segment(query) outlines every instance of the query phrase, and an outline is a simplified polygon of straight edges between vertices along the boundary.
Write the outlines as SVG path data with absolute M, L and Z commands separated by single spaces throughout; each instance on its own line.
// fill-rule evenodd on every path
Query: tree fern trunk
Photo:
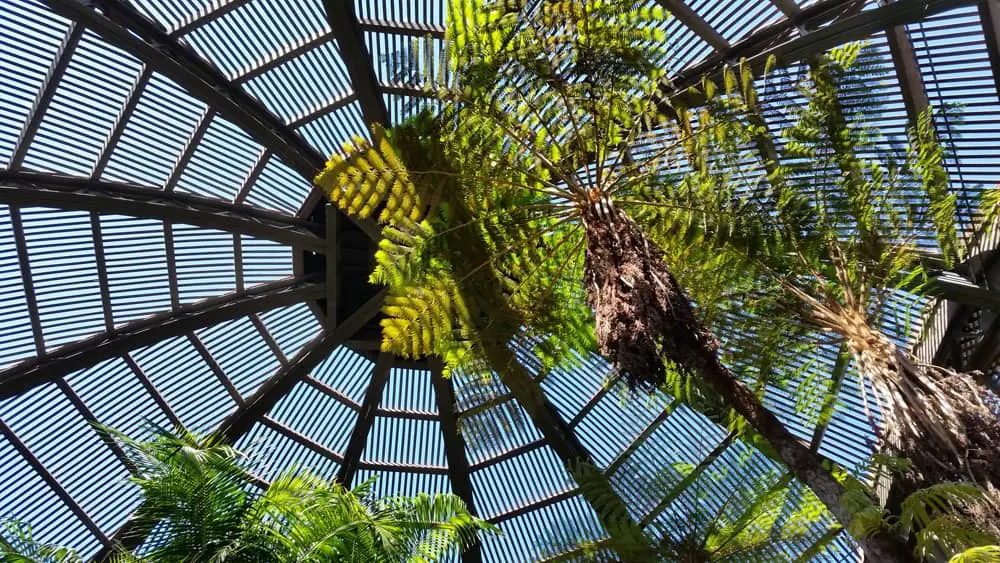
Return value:
M 879 395 L 879 410 L 883 418 L 879 434 L 889 453 L 909 459 L 911 467 L 895 481 L 899 498 L 929 485 L 950 481 L 973 481 L 987 490 L 996 501 L 1000 500 L 1000 421 L 990 410 L 985 400 L 988 391 L 970 375 L 932 366 L 919 365 L 883 334 L 869 327 L 862 315 L 855 322 L 845 319 L 841 330 L 861 374 L 872 383 Z M 1000 533 L 1000 514 L 991 513 L 969 514 L 986 527 Z
M 768 441 L 795 477 L 808 486 L 842 525 L 847 526 L 852 516 L 838 502 L 845 491 L 824 465 L 825 459 L 798 440 L 720 360 L 718 340 L 697 319 L 692 305 L 667 267 L 662 253 L 632 220 L 606 199 L 584 209 L 583 216 L 587 237 L 584 278 L 589 302 L 596 313 L 596 333 L 601 353 L 622 372 L 632 385 L 649 389 L 662 384 L 666 376 L 665 360 L 680 370 L 702 378 L 714 388 L 724 400 Z M 891 536 L 881 534 L 871 538 L 857 538 L 869 560 L 881 562 L 913 561 L 904 544 Z

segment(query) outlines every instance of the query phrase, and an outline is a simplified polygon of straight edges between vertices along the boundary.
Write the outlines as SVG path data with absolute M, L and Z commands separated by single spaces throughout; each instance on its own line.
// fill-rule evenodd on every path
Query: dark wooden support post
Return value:
M 304 250 L 322 253 L 326 250 L 325 241 L 316 233 L 322 226 L 310 221 L 240 203 L 233 203 L 207 197 L 179 192 L 168 193 L 156 187 L 120 182 L 103 181 L 52 173 L 0 170 L 0 202 L 13 206 L 36 207 L 52 207 L 94 212 L 98 214 L 116 214 L 153 219 L 169 223 L 180 223 L 252 236 L 282 243 Z
M 909 120 L 911 125 L 915 125 L 918 116 L 926 111 L 930 105 L 923 82 L 919 64 L 916 57 L 912 42 L 904 26 L 899 25 L 886 29 L 886 36 L 895 72 L 899 82 L 902 96 Z
M 1000 98 L 1000 0 L 981 0 L 979 3 L 979 12 L 985 36 L 986 44 L 998 98 Z
M 667 10 L 683 24 L 690 29 L 707 43 L 714 49 L 720 52 L 728 50 L 730 46 L 729 42 L 724 38 L 701 17 L 698 13 L 693 10 L 682 0 L 658 0 L 658 3 Z
M 28 312 L 36 350 L 36 355 L 40 360 L 47 355 L 43 332 L 41 327 L 39 310 L 30 263 L 30 259 L 21 215 L 19 207 L 10 206 L 9 210 L 22 282 L 25 293 L 25 300 Z
M 350 487 L 360 464 L 360 460 L 370 431 L 376 417 L 376 412 L 381 401 L 385 385 L 388 379 L 393 360 L 392 354 L 383 352 L 378 356 L 366 394 L 361 406 L 357 421 L 346 448 L 344 456 L 344 462 L 338 474 L 338 481 L 346 487 Z
M 332 327 L 337 325 L 337 312 L 340 300 L 340 284 L 339 225 L 340 210 L 334 204 L 327 202 L 325 206 L 325 239 L 326 245 L 325 268 L 327 293 L 326 298 L 326 325 Z
M 801 11 L 797 4 L 792 0 L 771 0 L 771 3 L 789 18 L 797 17 Z
M 373 124 L 388 125 L 388 114 L 381 95 L 369 52 L 365 45 L 362 33 L 354 7 L 354 3 L 343 0 L 325 0 L 327 18 L 340 49 L 340 53 L 346 67 L 360 104 L 363 117 L 369 126 Z
M 431 379 L 434 390 L 444 442 L 445 454 L 448 465 L 448 473 L 452 489 L 465 503 L 473 515 L 478 515 L 475 505 L 465 442 L 458 425 L 457 419 L 455 394 L 451 381 L 443 378 L 443 366 L 440 359 L 432 358 L 429 361 L 431 373 Z M 463 563 L 482 563 L 482 550 L 480 542 L 476 543 L 461 555 Z

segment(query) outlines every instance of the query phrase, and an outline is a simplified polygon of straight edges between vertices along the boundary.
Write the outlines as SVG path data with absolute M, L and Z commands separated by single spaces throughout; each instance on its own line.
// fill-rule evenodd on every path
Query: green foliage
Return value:
M 664 119 L 650 99 L 650 87 L 660 76 L 661 10 L 645 7 L 642 2 L 543 2 L 533 11 L 516 2 L 455 1 L 449 7 L 450 82 L 432 87 L 444 105 L 438 115 L 422 114 L 388 132 L 375 127 L 371 142 L 360 139 L 345 147 L 348 157 L 334 156 L 316 181 L 345 212 L 356 217 L 376 217 L 385 226 L 372 280 L 390 288 L 384 308 L 383 349 L 412 358 L 435 354 L 446 359 L 448 368 L 481 374 L 499 370 L 487 360 L 486 347 L 509 345 L 516 336 L 530 342 L 545 369 L 575 361 L 576 353 L 593 350 L 592 314 L 580 283 L 585 239 L 577 208 L 594 188 L 607 193 L 638 175 L 639 166 L 624 166 L 622 149 L 641 127 Z M 581 176 L 581 168 L 596 162 L 594 174 Z
M 34 539 L 30 525 L 16 520 L 4 520 L 0 532 L 0 562 L 7 563 L 83 563 L 83 558 L 74 550 L 69 548 L 45 544 Z
M 934 560 L 938 553 L 957 554 L 962 551 L 994 543 L 999 539 L 993 536 L 968 515 L 968 510 L 982 502 L 988 502 L 982 489 L 973 484 L 959 482 L 937 483 L 916 491 L 907 496 L 900 505 L 900 513 L 894 516 L 876 505 L 866 487 L 855 480 L 840 501 L 854 515 L 848 530 L 856 537 L 868 537 L 879 532 L 888 532 L 914 538 L 914 555 L 920 560 Z
M 646 482 L 647 495 L 664 496 L 655 511 L 663 514 L 649 525 L 660 539 L 656 547 L 656 561 L 769 561 L 779 557 L 781 546 L 812 538 L 815 526 L 828 516 L 822 503 L 807 490 L 797 490 L 791 486 L 792 476 L 763 472 L 731 494 L 717 507 L 710 495 L 726 480 L 728 469 L 705 471 L 705 465 L 676 464 L 649 476 L 641 476 Z M 608 550 L 614 550 L 627 560 L 630 546 L 627 537 L 613 536 L 605 539 L 579 542 L 557 542 L 546 546 L 549 551 L 564 554 L 545 561 L 604 561 Z M 814 554 L 819 554 L 830 539 L 823 535 L 815 544 Z M 752 458 L 739 460 L 741 467 L 753 474 Z
M 253 475 L 254 460 L 230 447 L 182 430 L 174 432 L 154 428 L 151 439 L 142 443 L 113 430 L 102 428 L 104 435 L 121 445 L 138 472 L 132 479 L 142 492 L 142 502 L 133 516 L 139 529 L 152 529 L 138 556 L 120 552 L 117 560 L 124 561 L 307 561 L 436 562 L 474 543 L 479 533 L 498 533 L 497 528 L 470 515 L 462 500 L 453 495 L 426 495 L 374 499 L 371 493 L 372 479 L 351 490 L 302 469 L 290 469 L 266 485 Z M 31 540 L 29 528 L 8 524 L 2 560 L 70 563 L 81 560 L 72 550 L 39 545 Z
M 1000 546 L 993 545 L 982 546 L 969 549 L 957 554 L 950 559 L 948 563 L 995 563 L 1000 562 Z

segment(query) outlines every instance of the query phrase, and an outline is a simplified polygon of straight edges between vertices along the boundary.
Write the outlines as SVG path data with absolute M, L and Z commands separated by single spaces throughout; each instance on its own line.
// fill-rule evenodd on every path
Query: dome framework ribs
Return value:
M 85 27 L 75 22 L 70 25 L 66 35 L 58 50 L 52 66 L 48 72 L 42 87 L 32 106 L 27 120 L 15 144 L 14 150 L 8 165 L 9 170 L 19 170 L 36 134 L 46 111 L 49 106 L 74 53 L 83 35 Z
M 478 516 L 468 460 L 465 440 L 459 429 L 457 415 L 456 395 L 453 382 L 443 377 L 443 364 L 439 359 L 433 358 L 428 361 L 431 373 L 431 380 L 440 419 L 441 429 L 444 441 L 444 448 L 448 469 L 448 476 L 454 493 L 462 499 L 472 514 Z M 482 563 L 482 544 L 478 540 L 461 555 L 463 563 Z
M 126 324 L 109 333 L 102 333 L 58 348 L 52 352 L 22 362 L 0 372 L 0 399 L 16 396 L 38 386 L 132 350 L 222 322 L 255 313 L 324 297 L 325 285 L 310 278 L 297 277 L 259 285 L 247 290 L 209 299 L 178 309 Z
M 382 399 L 383 392 L 393 363 L 393 355 L 382 351 L 378 356 L 359 412 L 357 421 L 352 432 L 345 450 L 343 463 L 337 476 L 337 480 L 345 486 L 350 488 L 361 461 L 361 456 L 376 416 L 377 409 Z
M 0 418 L 0 432 L 15 449 L 58 497 L 80 521 L 95 538 L 106 548 L 111 545 L 111 540 L 94 521 L 80 506 L 54 476 L 4 421 Z
M 682 0 L 657 0 L 662 7 L 667 10 L 683 24 L 716 50 L 722 52 L 730 49 L 731 45 L 722 35 L 705 21 L 698 13 L 693 10 Z
M 0 171 L 0 202 L 15 206 L 33 206 L 90 211 L 107 215 L 116 214 L 160 220 L 167 224 L 181 223 L 279 242 L 301 250 L 323 253 L 327 251 L 327 242 L 316 234 L 323 227 L 308 220 L 241 204 L 177 192 L 165 192 L 156 188 L 118 182 L 103 181 L 49 173 Z
M 28 252 L 26 239 L 19 207 L 11 206 L 9 209 L 20 273 L 25 294 L 25 300 L 29 315 L 30 322 L 37 358 L 44 358 L 47 354 L 41 324 L 37 295 L 31 270 L 30 257 Z M 0 390 L 7 380 L 0 372 Z
M 982 0 L 979 4 L 979 14 L 984 30 L 986 45 L 991 66 L 992 73 L 998 94 L 1000 98 L 1000 0 Z
M 302 459 L 317 460 L 318 467 L 351 467 L 351 477 L 371 471 L 392 474 L 389 494 L 401 487 L 439 487 L 446 474 L 452 489 L 475 511 L 475 498 L 492 522 L 504 523 L 509 540 L 486 540 L 460 559 L 465 563 L 479 563 L 484 559 L 496 560 L 498 547 L 528 542 L 532 519 L 560 513 L 570 504 L 588 511 L 593 505 L 584 488 L 556 470 L 569 488 L 541 492 L 527 500 L 514 500 L 493 513 L 489 507 L 491 490 L 500 488 L 497 482 L 472 482 L 488 474 L 505 475 L 506 469 L 477 473 L 504 462 L 551 455 L 556 465 L 565 465 L 567 448 L 580 447 L 582 458 L 599 458 L 597 470 L 617 486 L 610 492 L 617 493 L 626 507 L 635 508 L 629 491 L 620 487 L 629 473 L 670 461 L 669 456 L 653 452 L 679 403 L 659 405 L 644 418 L 632 420 L 620 442 L 592 443 L 594 421 L 620 421 L 609 407 L 611 386 L 579 388 L 577 396 L 561 397 L 562 389 L 539 377 L 528 382 L 532 390 L 503 388 L 485 402 L 460 412 L 456 407 L 456 388 L 461 391 L 460 382 L 442 378 L 440 363 L 434 358 L 412 362 L 398 358 L 389 359 L 377 397 L 360 399 L 365 385 L 379 369 L 378 362 L 367 363 L 379 356 L 381 344 L 376 333 L 381 297 L 377 296 L 355 311 L 356 306 L 381 288 L 358 294 L 365 259 L 354 259 L 370 247 L 369 239 L 378 240 L 379 228 L 373 221 L 362 222 L 363 234 L 315 189 L 300 208 L 301 199 L 270 200 L 286 196 L 261 193 L 299 175 L 309 180 L 325 160 L 327 145 L 338 146 L 343 136 L 362 131 L 375 122 L 386 126 L 407 113 L 395 111 L 398 98 L 405 97 L 404 105 L 416 98 L 432 98 L 433 91 L 416 83 L 383 79 L 385 61 L 378 56 L 383 41 L 391 47 L 424 38 L 443 39 L 446 26 L 429 22 L 441 15 L 429 1 L 422 4 L 425 15 L 415 5 L 397 1 L 388 11 L 380 4 L 334 0 L 315 0 L 316 31 L 279 45 L 260 45 L 268 52 L 254 53 L 232 69 L 228 69 L 226 35 L 217 31 L 264 4 L 256 0 L 224 0 L 196 9 L 184 9 L 185 14 L 167 13 L 153 1 L 135 4 L 129 0 L 41 0 L 57 12 L 73 19 L 67 24 L 60 21 L 45 59 L 37 63 L 37 81 L 25 96 L 25 111 L 11 133 L 15 158 L 8 170 L 0 170 L 0 204 L 10 204 L 10 270 L 15 279 L 19 265 L 27 314 L 20 329 L 23 349 L 15 359 L 31 353 L 33 344 L 38 356 L 0 371 L 0 402 L 49 381 L 48 389 L 59 388 L 72 406 L 69 418 L 108 423 L 103 406 L 85 387 L 75 385 L 76 370 L 94 366 L 95 377 L 103 377 L 98 355 L 88 360 L 78 359 L 93 343 L 115 347 L 107 352 L 129 377 L 131 368 L 140 382 L 130 385 L 151 395 L 151 405 L 163 410 L 166 424 L 190 423 L 202 415 L 206 431 L 212 429 L 228 443 L 239 444 L 268 435 L 289 448 L 281 453 L 298 452 Z M 702 77 L 718 77 L 722 66 L 746 58 L 758 73 L 769 54 L 778 56 L 778 67 L 802 64 L 832 46 L 877 34 L 878 49 L 889 53 L 899 85 L 891 84 L 894 111 L 889 126 L 900 129 L 928 106 L 928 94 L 936 104 L 944 97 L 940 91 L 959 81 L 951 74 L 939 79 L 927 59 L 932 48 L 918 30 L 922 20 L 935 14 L 928 27 L 945 26 L 944 20 L 955 17 L 973 21 L 985 31 L 986 49 L 978 45 L 980 62 L 988 54 L 993 76 L 981 78 L 1000 93 L 1000 39 L 1000 0 L 878 0 L 818 0 L 800 7 L 796 0 L 767 0 L 734 27 L 761 24 L 755 32 L 738 31 L 722 21 L 742 18 L 739 7 L 718 9 L 699 0 L 656 0 L 679 20 L 672 24 L 701 48 L 693 63 L 678 74 L 663 96 L 675 95 L 682 105 L 696 106 L 700 101 L 687 92 L 687 86 L 699 86 Z M 59 82 L 70 84 L 77 60 L 83 58 L 94 36 L 85 32 L 95 32 L 105 42 L 139 58 L 139 67 L 121 79 L 121 101 L 106 111 L 109 124 L 95 144 L 94 158 L 83 164 L 80 178 L 22 170 L 21 162 L 32 162 L 60 102 Z M 47 299 L 44 263 L 37 256 L 32 225 L 34 212 L 43 215 L 49 208 L 90 212 L 82 215 L 80 232 L 92 234 L 96 276 L 93 286 L 92 328 L 74 337 L 77 341 L 55 349 L 56 338 L 46 318 L 39 321 L 38 311 L 46 312 Z M 177 135 L 177 149 L 164 164 L 164 179 L 165 187 L 101 180 L 115 170 L 118 155 L 130 149 L 130 122 L 139 122 L 147 101 L 158 103 L 152 92 L 162 77 L 182 87 L 196 101 L 208 104 L 202 113 L 192 110 L 190 127 Z M 945 363 L 957 360 L 965 369 L 994 367 L 1000 347 L 1000 322 L 987 313 L 976 327 L 977 342 L 961 332 L 968 322 L 954 322 L 990 308 L 996 311 L 999 292 L 964 268 L 946 271 L 934 281 L 935 294 L 950 313 L 961 312 L 941 328 L 949 330 L 940 351 L 965 343 L 960 354 L 943 355 Z M 146 232 L 146 221 L 127 222 L 129 217 L 148 219 L 156 245 L 163 243 L 167 272 L 156 289 L 164 302 L 148 326 L 138 321 L 115 327 L 115 316 L 122 320 L 137 317 L 119 311 L 125 289 L 116 268 L 116 230 L 126 234 L 118 237 L 131 243 Z M 163 363 L 145 363 L 142 340 L 133 334 L 149 328 L 152 333 L 165 327 L 185 341 L 185 349 L 193 348 L 208 367 L 198 385 L 212 387 L 229 410 L 207 414 L 208 402 L 193 404 L 173 391 Z M 208 145 L 224 119 L 256 141 L 226 185 L 233 190 L 220 200 L 186 193 L 193 186 L 185 172 L 201 163 L 198 145 Z M 467 459 L 465 437 L 475 446 L 473 434 L 462 437 L 459 418 L 484 413 L 495 406 L 534 409 L 541 419 L 526 422 L 542 432 L 511 446 L 484 459 Z M 25 455 L 24 470 L 36 481 L 33 468 L 82 523 L 75 528 L 90 530 L 103 516 L 88 507 L 86 497 L 77 493 L 72 479 L 51 463 L 27 433 L 10 418 L 10 427 L 0 428 L 0 443 L 7 437 L 15 446 L 10 452 Z M 289 99 L 265 100 L 251 93 L 260 84 L 284 73 L 296 74 L 295 66 L 319 53 L 307 53 L 320 48 L 341 75 L 347 69 L 348 80 L 288 108 L 282 107 Z M 398 458 L 373 457 L 365 439 L 380 443 L 379 424 L 393 418 L 392 424 L 420 420 L 424 429 L 440 424 L 446 463 L 431 461 L 419 464 L 406 453 Z M 184 245 L 194 240 L 190 226 L 229 233 L 212 239 L 218 246 L 220 263 L 232 259 L 236 293 L 218 294 L 232 291 L 232 280 L 227 278 L 224 285 L 208 279 L 202 292 L 190 291 L 183 267 L 179 278 L 175 258 L 185 262 Z M 437 403 L 437 412 L 396 407 L 396 403 L 380 406 L 392 396 L 393 381 L 384 382 L 390 368 L 430 370 L 430 377 L 419 388 L 426 400 Z M 316 390 L 340 404 L 331 405 L 346 414 L 330 429 L 346 442 L 334 443 L 283 412 L 300 407 L 306 418 L 324 416 L 311 405 L 332 404 L 312 392 Z M 815 425 L 803 430 L 813 450 L 838 451 L 844 447 L 844 427 L 822 413 Z M 236 316 L 258 343 L 254 353 L 231 337 L 212 339 L 215 331 L 201 329 Z M 280 283 L 294 283 L 301 292 L 288 310 L 257 314 L 282 305 L 250 305 L 250 293 L 264 291 L 263 299 L 280 299 Z M 267 262 L 285 251 L 271 242 L 292 247 L 291 278 L 261 286 L 252 285 L 268 279 Z M 128 521 L 116 534 L 101 522 L 105 535 L 94 534 L 105 547 L 98 559 L 110 555 L 110 547 L 119 539 L 141 544 L 147 531 L 130 530 Z M 702 451 L 692 464 L 709 474 L 742 445 L 724 452 L 722 443 L 704 459 Z M 315 141 L 312 135 L 326 123 L 339 122 L 339 114 L 350 114 L 350 130 L 337 131 L 330 139 Z M 847 371 L 834 362 L 832 349 L 822 369 L 833 379 L 831 395 L 840 396 L 838 384 Z M 809 544 L 818 545 L 844 532 L 823 527 L 810 534 Z M 342 351 L 359 357 L 356 363 L 332 364 L 328 374 L 323 360 Z M 229 354 L 258 353 L 271 364 L 236 363 Z M 181 294 L 215 295 L 205 302 L 181 303 Z M 778 148 L 757 145 L 765 161 L 777 160 Z M 288 210 L 283 213 L 268 211 L 245 202 L 249 200 Z M 283 27 L 280 19 L 259 22 L 264 30 Z M 834 400 L 816 402 L 814 406 L 824 413 L 833 408 Z M 658 510 L 672 511 L 679 503 L 667 498 Z M 18 377 L 17 369 L 33 373 L 28 379 L 6 380 L 7 376 Z M 315 403 L 296 399 L 297 391 L 309 392 Z M 214 309 L 245 306 L 241 313 L 222 313 Z M 849 552 L 851 539 L 845 535 L 835 540 Z M 638 527 L 657 518 L 635 514 Z M 127 468 L 127 462 L 110 442 L 106 445 Z M 248 27 L 249 47 L 254 47 L 255 26 Z M 206 43 L 223 53 L 202 55 Z M 333 370 L 353 371 L 341 381 Z M 191 322 L 187 329 L 173 328 L 175 322 Z M 984 261 L 1000 260 L 1000 256 L 983 253 Z M 658 496 L 642 506 L 653 507 L 662 499 Z M 645 530 L 649 536 L 656 536 L 655 523 Z M 853 397 L 848 378 L 843 394 Z M 23 453 L 21 448 L 34 450 L 34 460 Z M 111 379 L 94 379 L 104 386 L 112 383 Z M 505 481 L 509 488 L 520 488 L 516 481 Z M 131 354 L 150 372 L 148 378 Z M 977 98 L 996 98 L 992 91 Z M 251 82 L 275 69 L 279 70 L 258 81 Z M 973 175 L 983 165 L 972 163 Z M 355 445 L 349 456 L 344 444 Z M 262 18 L 278 15 L 264 10 Z M 100 336 L 83 337 L 103 329 Z M 150 343 L 166 339 L 162 333 Z M 245 389 L 249 378 L 254 378 L 251 388 Z M 765 123 L 774 132 L 775 122 Z M 241 366 L 247 366 L 247 374 L 240 373 Z M 22 226 L 29 228 L 26 241 Z M 198 36 L 210 36 L 200 44 Z M 214 263 L 206 262 L 206 274 Z M 177 232 L 176 250 L 172 230 Z M 971 9 L 944 13 L 962 7 Z M 390 461 L 360 461 L 364 458 Z M 165 299 L 169 282 L 170 300 Z M 187 415 L 195 407 L 199 414 Z M 15 387 L 26 380 L 24 389 Z M 714 438 L 705 451 L 719 440 Z M 763 20 L 765 11 L 772 19 Z M 596 528 L 607 527 L 595 521 Z
M 353 88 L 357 95 L 364 120 L 369 127 L 376 123 L 385 127 L 389 125 L 388 113 L 380 92 L 371 57 L 365 44 L 353 3 L 340 0 L 324 0 L 327 19 L 339 47 L 341 56 L 346 66 Z
M 120 0 L 100 0 L 86 3 L 79 0 L 45 0 L 53 10 L 75 21 L 74 27 L 85 27 L 101 36 L 106 41 L 122 49 L 141 60 L 153 70 L 172 80 L 208 106 L 208 112 L 218 114 L 237 125 L 311 183 L 314 176 L 324 165 L 326 158 L 262 104 L 225 77 L 215 66 L 201 58 L 168 34 L 160 25 L 148 19 Z M 362 230 L 374 240 L 378 239 L 379 228 L 372 221 L 356 220 Z
M 133 114 L 152 75 L 152 68 L 147 64 L 143 64 L 142 70 L 137 77 L 128 95 L 127 100 L 115 120 L 115 126 L 101 150 L 97 159 L 90 177 L 95 180 L 101 177 Z
M 760 74 L 771 56 L 776 57 L 778 68 L 809 59 L 829 49 L 848 42 L 864 39 L 897 26 L 904 26 L 952 9 L 976 4 L 977 0 L 902 0 L 862 11 L 865 2 L 856 0 L 825 0 L 799 10 L 796 14 L 764 28 L 700 63 L 686 69 L 663 85 L 667 97 L 688 107 L 697 107 L 705 101 L 689 92 L 689 88 L 698 88 L 704 78 L 717 79 L 723 66 L 745 58 L 752 72 Z M 666 98 L 663 102 L 665 112 L 670 110 Z M 798 29 L 807 29 L 807 34 L 798 33 Z

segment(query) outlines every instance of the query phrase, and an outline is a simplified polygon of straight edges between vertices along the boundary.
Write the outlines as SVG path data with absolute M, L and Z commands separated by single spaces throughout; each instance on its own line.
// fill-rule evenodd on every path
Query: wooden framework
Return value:
M 338 212 L 327 211 L 325 227 L 243 204 L 248 192 L 270 159 L 278 157 L 310 181 L 326 160 L 296 129 L 356 101 L 367 125 L 390 123 L 382 95 L 428 96 L 412 84 L 379 83 L 363 34 L 388 33 L 402 36 L 444 38 L 444 26 L 358 17 L 351 2 L 325 1 L 330 28 L 249 66 L 230 79 L 179 39 L 247 4 L 247 0 L 232 0 L 207 8 L 168 32 L 121 0 L 46 0 L 55 10 L 73 19 L 17 141 L 8 169 L 0 172 L 0 203 L 9 203 L 37 357 L 0 372 L 0 398 L 7 398 L 54 380 L 86 420 L 94 418 L 61 377 L 112 356 L 122 356 L 168 418 L 179 425 L 178 417 L 128 352 L 171 336 L 186 335 L 237 404 L 237 410 L 218 425 L 218 434 L 233 443 L 260 423 L 342 465 L 340 479 L 349 485 L 358 468 L 443 473 L 443 468 L 360 462 L 367 435 L 376 416 L 440 421 L 445 442 L 449 478 L 456 493 L 475 508 L 470 473 L 549 444 L 565 462 L 591 459 L 574 435 L 574 429 L 608 392 L 607 386 L 596 392 L 573 419 L 565 423 L 551 404 L 532 404 L 530 393 L 514 392 L 487 405 L 513 399 L 531 410 L 544 438 L 470 466 L 458 426 L 454 390 L 436 366 L 431 371 L 439 415 L 378 407 L 392 360 L 381 354 L 363 404 L 359 404 L 308 375 L 337 346 L 348 341 L 377 314 L 385 294 L 378 295 L 345 320 L 336 318 L 340 272 L 337 256 Z M 179 303 L 176 272 L 170 275 L 173 311 L 115 329 L 110 312 L 110 296 L 99 225 L 99 213 L 118 213 L 233 232 L 238 256 L 240 234 L 263 238 L 327 256 L 326 282 L 302 278 L 244 289 L 242 266 L 238 266 L 239 292 L 184 308 Z M 658 1 L 717 52 L 673 79 L 672 87 L 680 94 L 723 65 L 747 56 L 756 69 L 772 54 L 785 64 L 805 59 L 836 44 L 884 30 L 910 119 L 928 107 L 927 95 L 905 24 L 957 7 L 978 4 L 996 84 L 1000 92 L 1000 0 L 902 0 L 861 12 L 862 2 L 855 0 L 821 0 L 801 9 L 792 0 L 771 0 L 788 17 L 732 44 L 682 0 Z M 21 165 L 85 28 L 139 58 L 144 64 L 88 179 L 24 172 Z M 106 333 L 47 352 L 18 208 L 44 206 L 91 211 Z M 153 72 L 165 75 L 208 106 L 162 189 L 99 181 Z M 270 333 L 259 330 L 282 363 L 281 367 L 253 396 L 243 398 L 192 330 L 284 305 L 326 298 L 325 332 L 294 357 L 284 358 Z M 285 122 L 242 88 L 246 83 L 308 51 L 336 40 L 354 89 Z M 217 114 L 237 125 L 265 147 L 232 204 L 174 191 L 197 145 Z M 344 455 L 330 450 L 268 416 L 268 412 L 298 383 L 308 384 L 361 413 Z M 2 420 L 1 431 L 105 546 L 123 537 L 143 538 L 124 529 L 110 539 L 104 535 Z M 1000 323 L 995 321 L 965 367 L 982 369 L 993 363 L 1000 340 Z M 627 449 L 604 470 L 610 477 L 672 413 L 676 403 L 659 414 Z M 940 286 L 964 297 L 971 308 L 995 304 L 996 291 L 980 287 L 974 292 L 944 280 Z M 578 495 L 580 490 L 571 489 L 491 518 L 499 523 Z M 734 440 L 730 434 L 698 467 L 703 470 Z M 822 443 L 828 417 L 822 417 L 811 442 L 815 450 Z M 839 360 L 835 369 L 835 391 L 846 371 Z M 483 558 L 479 546 L 463 560 L 478 563 Z M 362 223 L 362 229 L 375 239 L 379 231 L 372 223 Z M 167 247 L 173 245 L 168 226 Z

